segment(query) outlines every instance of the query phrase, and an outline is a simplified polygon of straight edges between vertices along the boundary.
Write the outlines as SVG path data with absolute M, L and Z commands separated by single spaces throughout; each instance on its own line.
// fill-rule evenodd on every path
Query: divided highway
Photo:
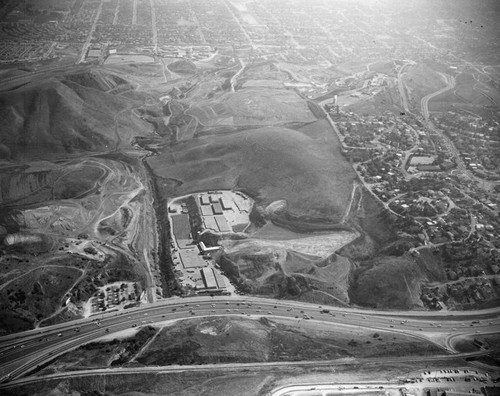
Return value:
M 82 345 L 123 330 L 160 322 L 200 317 L 228 315 L 277 317 L 294 319 L 302 323 L 312 324 L 316 321 L 330 323 L 334 326 L 358 326 L 372 329 L 385 330 L 408 334 L 433 341 L 444 348 L 454 352 L 448 340 L 459 335 L 467 335 L 496 333 L 500 325 L 500 310 L 469 312 L 407 312 L 373 311 L 321 306 L 300 302 L 268 299 L 252 297 L 194 297 L 192 298 L 177 298 L 141 307 L 118 312 L 105 313 L 88 319 L 83 319 L 45 328 L 37 329 L 0 338 L 0 377 L 3 382 L 18 378 L 26 374 L 52 359 Z
M 456 81 L 454 77 L 443 73 L 439 73 L 446 83 L 446 86 L 441 89 L 426 96 L 421 99 L 421 110 L 424 117 L 427 122 L 429 118 L 428 102 L 433 98 L 449 90 L 454 88 L 456 84 Z

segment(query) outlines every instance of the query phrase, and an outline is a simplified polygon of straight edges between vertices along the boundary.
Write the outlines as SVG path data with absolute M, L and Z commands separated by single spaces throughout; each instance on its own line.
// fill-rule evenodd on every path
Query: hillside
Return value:
M 376 308 L 407 309 L 413 309 L 424 308 L 420 298 L 420 288 L 421 284 L 427 282 L 427 278 L 419 266 L 411 259 L 404 257 L 394 257 L 388 256 L 378 258 L 372 262 L 372 267 L 363 271 L 359 276 L 356 282 L 350 292 L 352 302 L 365 306 Z
M 287 298 L 333 305 L 347 305 L 349 301 L 348 291 L 352 267 L 348 259 L 333 254 L 325 258 L 301 253 L 281 244 L 269 244 L 252 241 L 237 243 L 234 247 L 227 249 L 225 255 L 219 261 L 221 266 L 227 274 L 237 281 L 240 288 L 249 293 L 270 296 L 276 298 Z
M 108 92 L 126 83 L 122 78 L 111 74 L 90 72 L 70 75 L 59 79 L 53 78 L 38 82 L 32 82 L 13 90 L 0 93 L 0 139 L 2 143 L 0 153 L 3 159 L 34 158 L 48 158 L 56 154 L 68 154 L 92 151 L 108 151 L 118 147 L 128 147 L 134 136 L 147 134 L 150 127 L 127 110 L 140 104 L 133 101 Z
M 318 219 L 322 221 L 338 222 L 344 213 L 351 192 L 354 173 L 347 162 L 339 155 L 335 155 L 322 139 L 313 139 L 300 132 L 280 127 L 266 127 L 237 133 L 227 136 L 213 136 L 179 144 L 172 151 L 147 160 L 158 177 L 176 182 L 166 192 L 167 196 L 187 194 L 196 191 L 216 189 L 239 189 L 247 192 L 261 204 L 266 205 L 274 201 L 283 199 L 287 201 L 287 213 L 299 219 L 307 218 Z
M 419 64 L 409 67 L 408 71 L 403 74 L 403 79 L 408 95 L 409 104 L 411 108 L 419 109 L 420 101 L 424 96 L 437 91 L 446 86 L 446 85 L 442 77 L 435 71 L 423 64 Z

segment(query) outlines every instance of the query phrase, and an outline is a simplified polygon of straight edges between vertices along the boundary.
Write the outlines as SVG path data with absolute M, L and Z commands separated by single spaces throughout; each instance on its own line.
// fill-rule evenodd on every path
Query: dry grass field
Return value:
M 161 328 L 146 327 L 133 336 L 123 339 L 89 344 L 58 358 L 43 370 L 44 374 L 59 371 L 69 371 L 77 367 L 106 368 L 132 364 L 142 366 L 188 365 L 239 362 L 266 362 L 312 360 L 332 360 L 346 358 L 367 358 L 377 356 L 395 357 L 402 356 L 420 356 L 437 352 L 439 348 L 428 342 L 405 335 L 356 327 L 335 327 L 317 322 L 293 319 L 244 318 L 233 316 L 199 318 L 173 323 Z M 147 340 L 153 341 L 147 345 Z
M 267 127 L 259 129 L 253 129 L 225 136 L 209 137 L 179 144 L 175 152 L 165 153 L 147 160 L 157 176 L 163 179 L 174 179 L 178 181 L 178 187 L 170 191 L 171 195 L 182 195 L 198 191 L 217 189 L 238 189 L 248 192 L 259 204 L 266 205 L 274 201 L 283 199 L 287 201 L 287 210 L 292 216 L 327 219 L 333 222 L 339 221 L 343 214 L 350 196 L 354 174 L 348 163 L 342 158 L 333 154 L 331 148 L 325 145 L 323 139 L 329 139 L 326 135 L 321 139 L 313 139 L 300 132 L 284 128 Z
M 456 78 L 456 85 L 454 89 L 446 92 L 432 99 L 429 103 L 429 111 L 442 111 L 451 107 L 462 109 L 481 115 L 496 109 L 500 103 L 500 94 L 494 82 L 488 80 L 485 75 L 479 75 L 475 73 L 461 73 Z

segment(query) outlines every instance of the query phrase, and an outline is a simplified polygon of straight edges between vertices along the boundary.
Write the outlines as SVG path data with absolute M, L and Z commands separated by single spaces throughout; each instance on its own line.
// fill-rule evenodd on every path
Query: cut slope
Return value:
M 114 74 L 108 73 L 98 70 L 91 70 L 79 73 L 75 73 L 67 76 L 66 79 L 84 87 L 96 89 L 103 91 L 108 91 L 120 85 L 126 85 L 127 81 L 120 77 Z
M 246 191 L 264 205 L 279 200 L 287 200 L 287 209 L 284 213 L 295 218 L 317 219 L 322 221 L 339 222 L 347 206 L 352 187 L 352 181 L 355 176 L 350 166 L 339 154 L 335 155 L 330 145 L 326 144 L 324 140 L 315 140 L 299 132 L 285 128 L 267 127 L 259 129 L 246 131 L 227 136 L 217 136 L 179 144 L 175 153 L 166 153 L 148 160 L 156 175 L 166 179 L 175 179 L 177 186 L 166 193 L 170 196 L 187 194 L 197 191 L 220 189 L 237 189 Z

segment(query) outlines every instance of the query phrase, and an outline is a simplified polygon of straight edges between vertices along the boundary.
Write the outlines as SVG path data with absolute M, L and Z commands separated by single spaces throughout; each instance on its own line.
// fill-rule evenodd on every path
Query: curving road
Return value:
M 183 299 L 179 298 L 119 312 L 113 312 L 45 328 L 32 330 L 0 338 L 0 379 L 4 382 L 21 377 L 54 358 L 80 346 L 116 332 L 153 323 L 198 317 L 217 316 L 262 316 L 297 319 L 307 321 L 310 326 L 319 321 L 337 326 L 351 326 L 390 331 L 406 334 L 432 341 L 447 351 L 454 352 L 451 340 L 460 335 L 487 334 L 496 333 L 500 325 L 500 309 L 472 312 L 408 312 L 374 311 L 321 306 L 301 302 L 276 300 L 252 297 L 233 298 L 229 297 L 194 297 Z M 321 312 L 328 308 L 328 313 Z
M 454 88 L 456 84 L 456 81 L 454 77 L 443 73 L 439 73 L 446 83 L 446 86 L 439 90 L 427 95 L 421 99 L 421 110 L 424 117 L 427 122 L 429 118 L 428 102 L 433 98 L 445 92 Z

